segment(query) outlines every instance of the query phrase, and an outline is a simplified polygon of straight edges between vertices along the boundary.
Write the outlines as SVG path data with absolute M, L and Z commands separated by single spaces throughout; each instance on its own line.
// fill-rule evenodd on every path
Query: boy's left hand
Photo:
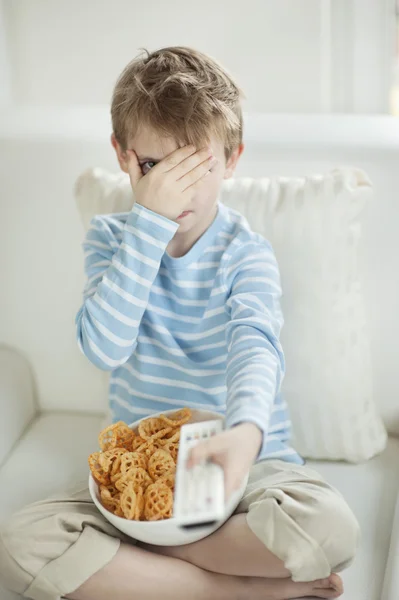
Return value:
M 232 428 L 223 432 L 204 442 L 200 442 L 192 450 L 188 460 L 188 467 L 191 467 L 205 460 L 211 460 L 223 467 L 225 474 L 225 498 L 228 500 L 232 492 L 239 488 L 245 475 L 248 473 L 258 455 L 262 442 L 262 432 L 254 423 L 242 423 Z

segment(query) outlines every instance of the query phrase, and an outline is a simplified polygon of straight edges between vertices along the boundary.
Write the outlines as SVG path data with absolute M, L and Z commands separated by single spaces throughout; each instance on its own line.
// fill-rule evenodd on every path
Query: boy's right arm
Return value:
M 117 241 L 113 230 L 120 222 L 109 216 L 104 217 L 98 216 L 93 218 L 83 246 L 85 253 L 85 269 L 87 281 L 84 293 L 84 302 L 76 317 L 77 337 L 80 349 L 95 365 L 104 370 L 111 370 L 126 362 L 136 347 L 138 330 L 143 314 L 147 306 L 151 287 L 158 272 L 162 257 L 169 242 L 178 228 L 177 224 L 139 205 L 135 204 L 122 228 L 122 240 Z
M 209 149 L 196 150 L 192 147 L 188 146 L 175 150 L 143 177 L 134 151 L 129 153 L 129 174 L 136 201 L 124 225 L 119 227 L 121 222 L 111 216 L 97 216 L 92 221 L 83 246 L 85 253 L 85 268 L 87 282 L 84 293 L 84 302 L 76 317 L 77 336 L 80 349 L 95 365 L 104 370 L 112 370 L 126 362 L 136 348 L 139 326 L 147 306 L 151 288 L 159 269 L 162 257 L 169 242 L 180 225 L 172 220 L 187 208 L 196 190 L 209 170 L 211 160 Z M 117 239 L 114 230 L 121 228 L 122 240 Z

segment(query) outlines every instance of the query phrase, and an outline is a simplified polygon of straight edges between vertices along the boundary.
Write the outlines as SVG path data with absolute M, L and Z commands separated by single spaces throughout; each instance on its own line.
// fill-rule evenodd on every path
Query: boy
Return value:
M 235 514 L 216 533 L 190 546 L 167 548 L 136 543 L 111 526 L 93 506 L 85 484 L 72 491 L 27 507 L 15 515 L 2 535 L 0 547 L 0 571 L 7 587 L 36 600 L 97 600 L 164 599 L 284 599 L 311 596 L 334 599 L 342 594 L 342 580 L 333 571 L 341 571 L 353 561 L 358 540 L 358 524 L 341 495 L 327 484 L 287 443 L 289 432 L 288 410 L 280 392 L 285 366 L 279 338 L 283 320 L 280 307 L 281 292 L 278 268 L 270 243 L 251 231 L 244 218 L 217 202 L 222 181 L 232 175 L 243 148 L 240 90 L 226 71 L 212 59 L 192 49 L 166 48 L 131 61 L 117 81 L 112 101 L 113 143 L 121 169 L 128 173 L 136 200 L 132 212 L 94 217 L 84 245 L 87 279 L 82 306 L 76 318 L 79 347 L 98 368 L 111 370 L 110 405 L 113 421 L 131 421 L 170 408 L 209 408 L 226 414 L 226 431 L 193 451 L 192 462 L 211 457 L 225 467 L 227 495 L 239 484 L 244 474 L 250 470 L 249 485 Z

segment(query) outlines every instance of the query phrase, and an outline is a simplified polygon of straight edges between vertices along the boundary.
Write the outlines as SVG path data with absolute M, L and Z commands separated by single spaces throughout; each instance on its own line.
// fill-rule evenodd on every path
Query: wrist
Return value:
M 151 197 L 148 198 L 146 194 L 144 197 L 137 195 L 134 201 L 153 213 L 157 214 L 157 215 L 170 221 L 174 222 L 179 215 L 182 211 L 178 209 L 173 209 L 173 204 L 171 207 L 169 202 L 165 202 L 161 203 L 155 199 Z
M 171 230 L 173 235 L 169 237 L 172 238 L 179 226 L 174 220 L 170 218 L 166 215 L 159 212 L 153 207 L 147 204 L 141 202 L 137 199 L 135 199 L 130 213 L 135 213 L 139 216 L 143 210 L 151 214 L 156 221 L 147 223 L 147 228 L 149 232 L 153 232 L 153 223 L 160 224 L 164 223 L 164 228 L 168 230 L 172 227 L 173 231 Z M 145 224 L 143 222 L 142 226 Z M 156 219 L 159 218 L 159 220 Z
M 241 422 L 235 427 L 240 430 L 247 441 L 251 440 L 251 445 L 253 446 L 255 455 L 256 456 L 258 455 L 262 445 L 263 439 L 263 432 L 257 424 L 250 422 Z

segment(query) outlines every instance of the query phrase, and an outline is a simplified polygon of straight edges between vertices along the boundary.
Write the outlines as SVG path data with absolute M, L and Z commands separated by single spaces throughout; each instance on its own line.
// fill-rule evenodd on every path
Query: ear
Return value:
M 116 153 L 118 162 L 122 171 L 123 171 L 128 174 L 127 161 L 127 157 L 121 146 L 117 140 L 115 136 L 114 131 L 111 135 L 111 143 Z
M 242 142 L 233 152 L 227 161 L 224 175 L 224 179 L 228 179 L 232 177 L 239 159 L 244 150 L 244 145 Z

